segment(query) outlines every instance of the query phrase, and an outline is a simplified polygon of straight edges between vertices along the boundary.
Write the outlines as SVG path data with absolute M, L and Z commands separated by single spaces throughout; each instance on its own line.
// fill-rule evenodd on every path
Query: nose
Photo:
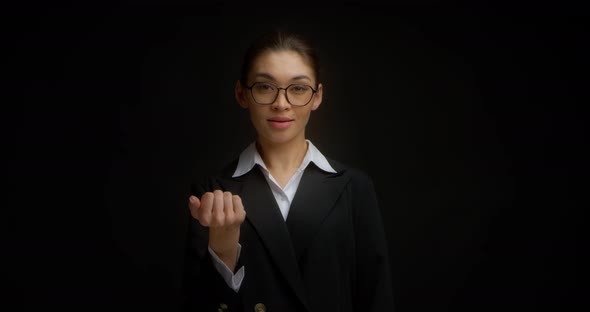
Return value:
M 273 110 L 286 110 L 290 109 L 290 105 L 286 98 L 287 94 L 285 89 L 279 89 L 279 93 L 276 100 L 275 101 L 272 105 Z

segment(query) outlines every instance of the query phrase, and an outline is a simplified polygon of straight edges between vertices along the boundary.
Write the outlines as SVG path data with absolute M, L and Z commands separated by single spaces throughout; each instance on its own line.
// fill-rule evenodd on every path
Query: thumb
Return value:
M 201 204 L 199 198 L 193 195 L 192 194 L 189 198 L 189 208 L 191 213 L 194 218 L 197 218 L 197 213 L 199 209 Z

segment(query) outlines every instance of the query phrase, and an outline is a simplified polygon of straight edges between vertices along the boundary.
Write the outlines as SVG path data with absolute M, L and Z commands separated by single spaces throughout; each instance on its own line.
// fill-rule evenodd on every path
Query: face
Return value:
M 292 106 L 286 99 L 285 90 L 280 90 L 277 98 L 272 104 L 266 105 L 257 104 L 253 99 L 251 91 L 237 81 L 235 95 L 240 106 L 249 110 L 252 123 L 258 133 L 258 139 L 270 144 L 282 144 L 305 139 L 305 128 L 309 119 L 311 112 L 319 107 L 322 99 L 322 92 L 323 88 L 320 83 L 310 102 L 304 106 Z M 257 56 L 249 73 L 247 82 L 249 86 L 256 82 L 266 82 L 284 88 L 292 84 L 300 84 L 312 86 L 315 90 L 316 83 L 312 68 L 307 64 L 301 55 L 293 51 L 269 51 Z

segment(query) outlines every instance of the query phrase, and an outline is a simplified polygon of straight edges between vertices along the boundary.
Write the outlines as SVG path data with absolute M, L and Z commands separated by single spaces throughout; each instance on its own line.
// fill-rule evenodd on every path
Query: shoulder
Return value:
M 364 170 L 360 168 L 352 166 L 330 158 L 326 158 L 332 167 L 340 174 L 347 175 L 350 179 L 352 184 L 357 184 L 372 185 L 372 179 L 370 175 Z
M 231 178 L 236 170 L 239 160 L 239 158 L 235 158 L 235 159 L 222 168 L 218 175 L 218 177 L 225 178 Z
M 214 173 L 204 174 L 197 174 L 192 177 L 190 183 L 190 188 L 191 194 L 195 195 L 200 197 L 204 192 L 219 188 L 221 180 L 231 179 L 232 176 L 236 169 L 238 162 L 238 158 L 236 158 Z
M 373 181 L 373 179 L 367 171 L 357 167 L 351 166 L 329 158 L 326 158 L 339 175 L 346 176 L 348 182 L 345 189 L 348 194 L 348 199 L 353 208 L 355 219 L 370 219 L 379 218 L 379 204 L 375 187 Z

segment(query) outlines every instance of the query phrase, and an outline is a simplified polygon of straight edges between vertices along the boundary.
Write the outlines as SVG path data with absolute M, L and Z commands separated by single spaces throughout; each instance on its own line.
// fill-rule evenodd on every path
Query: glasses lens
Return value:
M 299 85 L 295 84 L 290 86 L 287 90 L 287 95 L 289 102 L 293 105 L 298 106 L 302 106 L 307 104 L 311 99 L 313 95 L 313 91 L 311 87 L 307 85 Z
M 274 85 L 267 83 L 255 83 L 252 87 L 252 94 L 256 102 L 260 104 L 270 104 L 274 101 L 277 94 L 278 89 Z
M 252 95 L 256 103 L 261 104 L 272 104 L 276 100 L 279 89 L 273 84 L 262 82 L 257 82 L 252 85 L 251 89 Z M 290 104 L 296 106 L 303 106 L 309 103 L 314 93 L 312 87 L 307 85 L 294 84 L 289 86 L 286 91 L 287 93 L 287 99 Z

